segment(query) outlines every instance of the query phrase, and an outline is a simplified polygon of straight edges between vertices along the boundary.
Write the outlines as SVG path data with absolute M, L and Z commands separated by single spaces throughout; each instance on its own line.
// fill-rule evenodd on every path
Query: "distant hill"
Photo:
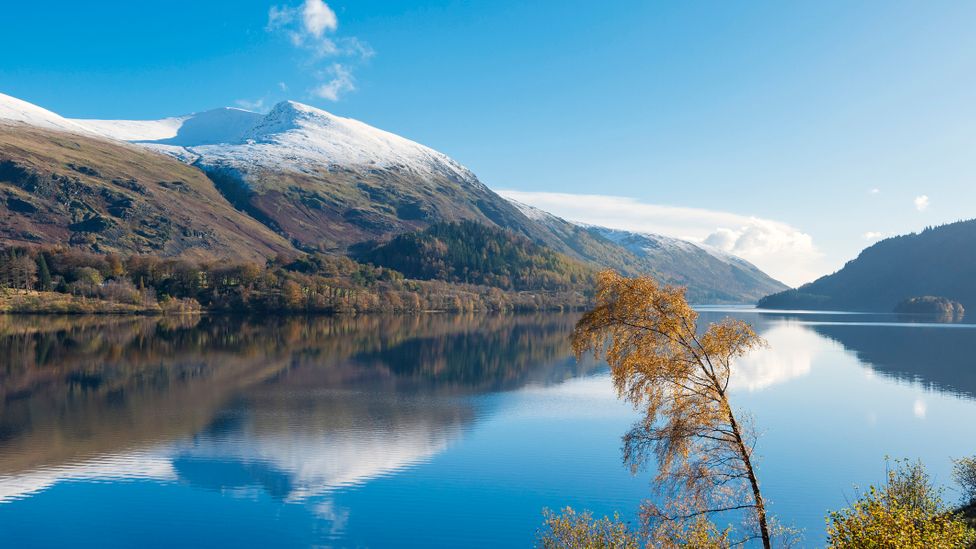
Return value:
M 885 239 L 862 251 L 857 258 L 847 263 L 841 270 L 795 289 L 770 295 L 758 301 L 760 307 L 782 309 L 854 310 L 890 312 L 901 302 L 910 298 L 924 296 L 937 296 L 961 303 L 970 312 L 976 304 L 976 220 L 968 220 L 927 229 L 921 232 Z
M 529 217 L 547 228 L 580 257 L 595 264 L 612 268 L 628 276 L 650 274 L 664 283 L 687 287 L 690 300 L 696 303 L 753 303 L 764 295 L 787 288 L 784 284 L 774 279 L 747 261 L 708 246 L 661 235 L 620 230 L 569 222 L 537 208 L 512 200 L 515 205 Z

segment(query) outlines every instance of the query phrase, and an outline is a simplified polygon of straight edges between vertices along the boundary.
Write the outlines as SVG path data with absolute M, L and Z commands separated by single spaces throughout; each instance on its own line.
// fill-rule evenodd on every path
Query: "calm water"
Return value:
M 567 340 L 576 316 L 459 317 L 430 315 L 416 318 L 292 319 L 0 318 L 0 544 L 12 547 L 96 546 L 181 546 L 490 547 L 531 545 L 543 507 L 571 506 L 631 517 L 648 491 L 648 473 L 632 476 L 621 463 L 620 438 L 636 415 L 612 394 L 604 364 L 572 360 Z M 894 317 L 839 314 L 792 314 L 713 309 L 702 312 L 705 322 L 732 314 L 753 322 L 771 346 L 739 364 L 734 398 L 740 409 L 749 411 L 762 431 L 760 476 L 776 515 L 806 530 L 806 546 L 822 545 L 825 510 L 840 508 L 854 493 L 852 486 L 882 479 L 885 455 L 923 458 L 939 482 L 949 483 L 950 458 L 976 453 L 976 325 L 899 323 Z

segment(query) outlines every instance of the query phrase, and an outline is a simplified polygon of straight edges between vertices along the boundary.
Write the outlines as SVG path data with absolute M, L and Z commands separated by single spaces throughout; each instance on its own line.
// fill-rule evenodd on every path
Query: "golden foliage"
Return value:
M 969 547 L 976 542 L 976 532 L 970 529 L 961 517 L 945 508 L 938 490 L 933 487 L 930 479 L 920 462 L 910 463 L 898 463 L 895 469 L 889 471 L 886 484 L 880 487 L 871 486 L 868 491 L 848 509 L 830 513 L 827 520 L 829 546 L 838 549 L 870 548 L 885 549 L 952 549 Z
M 544 530 L 539 534 L 538 546 L 547 549 L 639 549 L 641 545 L 639 536 L 634 532 L 615 514 L 613 518 L 605 517 L 595 521 L 589 511 L 578 513 L 568 506 L 558 515 L 547 509 L 543 511 L 545 519 Z
M 770 538 L 764 504 L 751 461 L 754 438 L 749 428 L 737 420 L 727 396 L 733 360 L 764 344 L 747 323 L 729 318 L 698 333 L 697 314 L 686 301 L 684 288 L 660 285 L 650 277 L 626 278 L 610 270 L 599 274 L 595 305 L 577 324 L 572 339 L 577 358 L 589 352 L 608 361 L 617 393 L 643 412 L 643 417 L 624 438 L 625 459 L 636 472 L 653 457 L 657 465 L 656 483 L 667 501 L 663 508 L 649 502 L 644 505 L 644 517 L 656 541 L 671 539 L 702 523 L 701 517 L 719 512 L 743 511 L 751 518 L 750 532 L 769 546 Z M 727 540 L 728 533 L 715 530 L 710 538 Z

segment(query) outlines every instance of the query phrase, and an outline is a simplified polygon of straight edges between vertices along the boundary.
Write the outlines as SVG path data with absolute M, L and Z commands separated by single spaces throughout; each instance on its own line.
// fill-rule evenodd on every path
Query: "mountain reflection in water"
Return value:
M 968 398 L 976 398 L 976 327 L 970 326 L 929 324 L 925 325 L 892 323 L 888 324 L 852 326 L 841 324 L 826 324 L 814 325 L 813 329 L 819 334 L 841 343 L 844 347 L 856 353 L 859 360 L 878 373 L 903 381 L 916 382 L 937 391 L 955 393 Z
M 251 320 L 232 317 L 110 318 L 0 317 L 0 356 L 5 366 L 0 373 L 0 501 L 31 493 L 56 482 L 58 478 L 149 477 L 176 479 L 220 490 L 260 486 L 276 497 L 293 500 L 320 494 L 336 487 L 356 484 L 425 459 L 446 447 L 476 415 L 469 402 L 454 396 L 558 382 L 596 368 L 593 362 L 578 364 L 569 358 L 567 335 L 576 317 L 565 315 L 496 317 L 427 315 L 414 317 L 300 318 L 266 318 Z M 116 455 L 109 466 L 98 456 Z

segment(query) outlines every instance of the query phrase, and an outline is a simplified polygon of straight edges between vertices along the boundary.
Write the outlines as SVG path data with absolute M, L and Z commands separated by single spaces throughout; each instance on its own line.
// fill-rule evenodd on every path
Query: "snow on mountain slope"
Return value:
M 620 246 L 641 257 L 653 259 L 660 258 L 664 255 L 675 256 L 692 256 L 698 254 L 703 254 L 730 266 L 756 273 L 762 273 L 759 269 L 746 260 L 714 247 L 705 244 L 657 234 L 636 232 L 591 225 L 584 223 L 564 220 L 548 212 L 512 199 L 505 198 L 530 219 L 546 225 L 555 230 L 558 226 L 568 223 L 585 229 Z
M 0 120 L 21 123 L 43 128 L 75 133 L 90 134 L 94 132 L 86 127 L 64 118 L 57 114 L 22 100 L 0 93 Z
M 524 215 L 530 219 L 541 222 L 563 221 L 560 218 L 550 213 L 540 209 L 507 197 L 505 198 L 520 211 Z
M 256 168 L 277 169 L 286 168 L 309 173 L 328 168 L 405 170 L 418 175 L 437 174 L 458 181 L 481 185 L 474 174 L 446 155 L 412 141 L 352 119 L 337 116 L 323 110 L 292 101 L 286 101 L 278 104 L 266 115 L 235 108 L 222 108 L 191 115 L 152 121 L 100 120 L 78 120 L 70 121 L 112 138 L 150 146 L 156 150 L 210 167 L 228 167 L 243 171 Z
M 645 255 L 675 251 L 683 253 L 702 251 L 726 263 L 755 268 L 747 261 L 710 246 L 667 236 L 648 233 L 641 233 L 592 225 L 580 222 L 568 221 L 574 225 L 585 228 L 639 255 Z M 532 220 L 548 224 L 559 223 L 565 223 L 566 221 L 548 212 L 507 197 L 507 200 Z
M 240 142 L 243 135 L 263 119 L 261 114 L 235 108 L 225 107 L 178 117 L 172 117 L 159 120 L 101 120 L 85 119 L 73 120 L 78 124 L 88 127 L 106 136 L 120 140 L 141 143 L 152 143 L 183 147 L 190 147 L 200 145 Z
M 303 172 L 332 166 L 347 168 L 406 170 L 420 175 L 435 174 L 449 177 L 456 180 L 480 184 L 473 173 L 445 155 L 412 141 L 352 119 L 340 117 L 319 109 L 291 101 L 278 104 L 260 121 L 242 136 L 241 143 L 225 145 L 204 145 L 193 148 L 193 152 L 200 155 L 203 164 L 236 167 L 259 166 L 277 168 L 284 165 Z
M 704 253 L 721 262 L 740 268 L 760 272 L 758 268 L 746 260 L 709 245 L 656 234 L 635 232 L 588 225 L 579 223 L 583 226 L 620 245 L 633 252 L 647 256 L 654 256 L 660 254 L 683 253 Z
M 702 250 L 714 255 L 711 250 L 702 245 L 671 237 L 649 233 L 642 233 L 578 223 L 580 225 L 598 233 L 604 237 L 632 251 L 643 254 L 649 254 L 668 251 L 675 251 L 688 252 L 696 250 Z M 727 262 L 732 256 L 724 254 L 719 259 Z
M 109 120 L 87 119 L 74 119 L 73 122 L 88 128 L 104 136 L 123 141 L 152 141 L 175 137 L 188 116 L 182 117 L 173 117 L 160 120 Z

